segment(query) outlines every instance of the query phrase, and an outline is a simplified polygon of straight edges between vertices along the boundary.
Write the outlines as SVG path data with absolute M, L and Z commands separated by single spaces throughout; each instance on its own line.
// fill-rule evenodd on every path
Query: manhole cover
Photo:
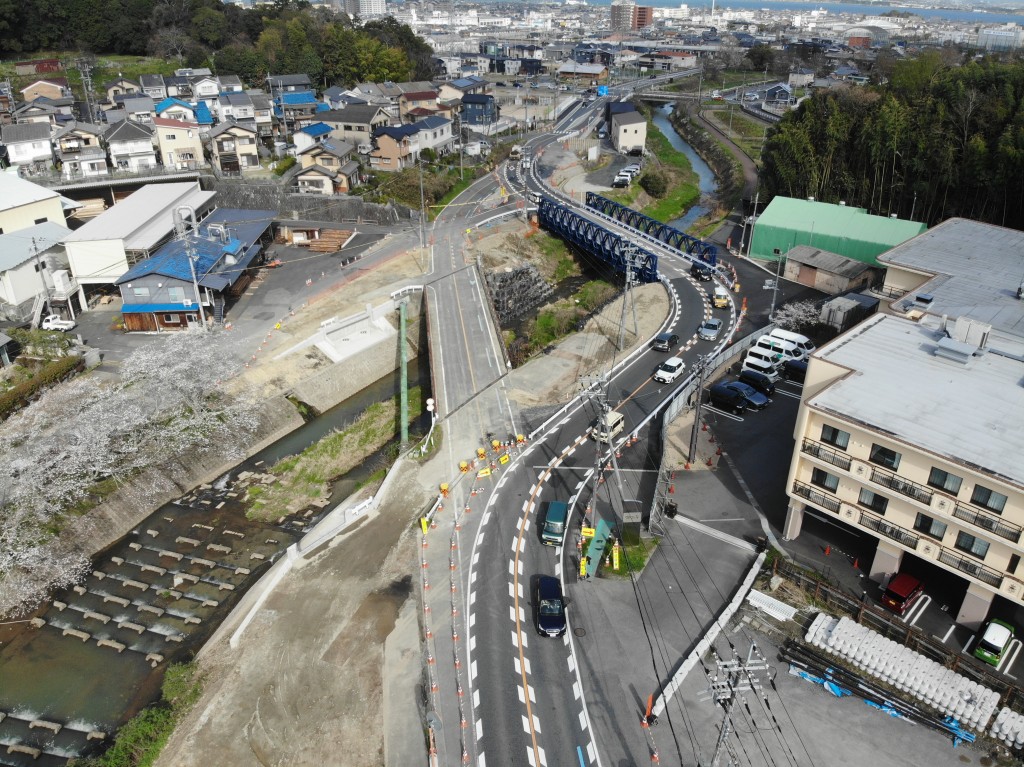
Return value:
M 575 628 L 574 630 L 574 634 L 578 637 L 582 637 L 586 635 L 586 630 L 583 628 Z

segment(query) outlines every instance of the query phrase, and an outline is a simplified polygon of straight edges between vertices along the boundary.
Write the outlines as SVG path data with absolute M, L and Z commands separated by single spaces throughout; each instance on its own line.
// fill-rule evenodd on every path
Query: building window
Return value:
M 163 321 L 166 323 L 177 323 L 176 315 L 170 314 L 163 314 Z
M 1020 561 L 1020 555 L 1016 554 L 1012 554 L 1010 558 L 1009 563 L 1006 569 L 1008 574 L 1013 574 L 1015 573 Z
M 865 488 L 861 488 L 858 501 L 859 504 L 876 512 L 884 515 L 887 507 L 888 499 Z
M 186 321 L 190 323 L 194 323 L 197 322 L 197 315 L 195 314 L 187 314 L 186 317 Z
M 169 133 L 165 135 L 165 139 L 171 141 L 177 140 L 176 139 L 176 134 L 170 133 Z
M 1002 514 L 1007 500 L 1007 496 L 991 490 L 981 485 L 976 485 L 972 493 L 971 502 L 976 505 L 980 506 L 998 514 Z
M 943 537 L 947 528 L 947 525 L 924 514 L 918 512 L 914 525 L 914 529 L 919 532 L 940 541 Z
M 901 454 L 890 449 L 873 443 L 869 458 L 871 462 L 895 471 L 897 470 L 901 459 Z
M 838 489 L 839 479 L 838 477 L 822 470 L 818 468 L 814 468 L 812 472 L 811 483 L 835 493 Z
M 181 302 L 185 299 L 184 288 L 179 286 L 175 287 L 172 286 L 167 289 L 169 301 Z
M 932 466 L 927 484 L 932 487 L 939 489 L 956 496 L 960 490 L 962 478 Z
M 34 219 L 34 224 L 38 225 L 47 222 L 48 220 L 45 216 L 44 218 Z
M 981 540 L 968 533 L 962 531 L 957 533 L 957 538 L 955 544 L 956 548 L 981 559 L 985 557 L 989 548 L 989 543 Z
M 834 446 L 845 451 L 848 445 L 850 434 L 829 425 L 823 425 L 821 432 L 821 441 Z
M 134 298 L 148 298 L 150 295 L 150 289 L 147 287 L 137 287 L 132 289 Z

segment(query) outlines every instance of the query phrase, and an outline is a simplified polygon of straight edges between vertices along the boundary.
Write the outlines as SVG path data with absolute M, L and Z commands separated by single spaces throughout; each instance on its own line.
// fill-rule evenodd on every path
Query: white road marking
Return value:
M 483 753 L 479 753 L 477 760 L 477 767 L 486 767 L 485 760 L 485 756 Z
M 538 485 L 534 484 L 530 486 L 529 494 L 530 496 L 534 495 L 536 491 Z M 524 511 L 525 509 L 525 502 L 524 504 Z
M 575 670 L 575 664 L 573 656 L 570 655 L 568 658 L 568 668 L 570 673 L 573 673 Z
M 470 665 L 470 679 L 475 680 L 477 676 L 477 662 L 473 661 Z
M 955 622 L 954 624 L 951 624 L 945 635 L 941 639 L 942 642 L 945 643 L 953 632 L 956 626 Z
M 582 710 L 579 714 L 579 718 L 580 726 L 583 731 L 586 731 L 588 725 L 587 722 L 587 718 Z
M 509 562 L 509 567 L 508 569 L 510 577 L 514 574 L 515 570 L 515 559 L 510 559 Z
M 579 700 L 581 696 L 581 690 L 580 686 L 578 682 L 574 682 L 572 686 L 573 694 L 575 700 Z
M 571 456 L 576 452 L 577 448 L 578 447 L 574 446 L 565 454 L 567 458 Z
M 514 656 L 514 664 L 515 672 L 518 676 L 522 674 L 522 667 L 520 662 L 520 658 L 518 656 Z
M 528 531 L 530 527 L 530 520 L 531 519 L 527 518 L 524 521 L 523 528 L 524 532 Z
M 468 626 L 471 628 L 475 626 L 475 613 L 471 613 L 469 617 Z
M 529 658 L 524 658 L 523 661 L 525 672 L 528 676 L 531 672 L 531 667 Z
M 522 511 L 525 513 L 527 510 L 529 503 L 529 499 L 525 499 L 522 506 Z
M 476 578 L 477 580 L 478 571 L 474 569 L 471 574 L 470 578 L 470 582 L 471 584 L 475 584 Z
M 482 737 L 482 721 L 478 720 L 476 723 L 476 739 L 479 741 Z M 482 755 L 479 764 L 481 765 L 483 764 Z
M 515 606 L 511 604 L 509 608 L 510 612 L 510 618 L 514 624 L 516 617 Z
M 530 721 L 528 717 L 524 714 L 522 717 L 522 721 L 525 733 L 530 733 Z
M 488 508 L 495 504 L 498 499 L 498 493 L 494 493 L 491 497 L 488 502 L 487 507 Z
M 473 556 L 471 561 L 474 566 L 478 563 L 480 557 L 480 553 L 478 550 Z M 475 577 L 475 573 L 474 571 L 474 575 Z
M 536 764 L 534 752 L 532 748 L 528 748 L 527 751 L 528 756 L 528 760 L 530 767 L 538 767 L 538 765 Z M 526 723 L 524 716 L 524 724 Z
M 534 729 L 537 733 L 541 733 L 540 721 L 535 713 L 532 718 L 533 718 Z
M 490 518 L 491 513 L 488 509 L 481 517 L 481 526 L 486 525 Z
M 515 553 L 518 549 L 519 542 L 518 538 L 513 538 L 511 544 L 511 550 Z
M 590 741 L 587 746 L 587 750 L 588 756 L 590 762 L 594 762 L 596 759 L 596 753 L 593 741 Z M 481 762 L 481 767 L 482 767 L 482 760 Z
M 547 762 L 546 761 L 546 756 L 543 748 L 538 745 L 538 749 L 540 756 L 540 762 L 542 767 L 546 767 Z M 538 731 L 539 733 L 539 728 Z
M 473 701 L 474 707 L 479 707 L 480 703 L 480 693 L 479 689 L 473 692 Z M 478 726 L 479 728 L 479 721 Z
M 524 689 L 522 685 L 518 685 L 517 688 L 519 700 L 520 702 L 525 704 L 525 694 Z

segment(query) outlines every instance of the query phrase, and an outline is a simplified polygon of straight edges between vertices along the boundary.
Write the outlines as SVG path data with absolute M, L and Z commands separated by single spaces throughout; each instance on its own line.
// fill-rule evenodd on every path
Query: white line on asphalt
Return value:
M 528 647 L 528 633 L 526 632 L 522 632 L 521 635 L 521 641 L 522 645 L 524 648 Z
M 477 761 L 477 767 L 486 767 L 485 759 L 485 755 L 481 752 L 478 756 Z
M 558 423 L 558 426 L 562 426 L 566 424 L 570 420 L 568 416 Z
M 494 493 L 489 500 L 487 506 L 488 508 L 496 503 L 498 499 L 498 493 Z
M 474 707 L 479 707 L 480 703 L 480 691 L 476 690 L 473 694 L 473 703 Z M 480 725 L 480 722 L 477 723 L 478 729 Z
M 537 733 L 541 733 L 540 722 L 536 714 L 532 715 L 534 726 L 534 728 Z M 543 757 L 542 760 L 543 763 Z
M 746 521 L 745 518 L 707 518 L 699 520 L 699 522 L 704 523 L 718 523 L 731 522 Z
M 474 585 L 477 577 L 477 571 L 473 570 L 470 576 L 470 583 Z
M 526 618 L 525 614 L 525 610 L 522 606 L 519 611 L 520 615 L 520 620 L 521 622 L 525 622 Z
M 519 598 L 521 601 L 524 597 L 523 592 L 523 583 L 519 581 L 517 588 Z
M 475 626 L 475 613 L 470 613 L 469 619 L 468 622 L 469 627 L 471 628 Z
M 579 718 L 580 726 L 583 731 L 587 731 L 587 720 L 585 715 L 582 710 L 579 714 Z
M 711 537 L 749 552 L 754 553 L 755 549 L 754 545 L 742 539 L 722 532 L 682 516 L 676 516 L 675 520 L 683 525 L 699 531 Z
M 476 723 L 476 739 L 479 741 L 482 737 L 482 721 L 478 720 Z M 483 766 L 482 754 L 478 763 Z
M 517 649 L 519 646 L 519 638 L 520 634 L 517 630 L 513 629 L 511 633 L 512 633 L 512 638 L 513 644 Z
M 515 559 L 510 559 L 509 562 L 509 567 L 508 569 L 510 577 L 514 574 L 515 570 Z
M 530 486 L 529 495 L 533 496 L 536 491 L 538 485 L 534 484 Z M 525 502 L 524 504 L 524 511 L 525 509 Z
M 477 676 L 477 662 L 473 661 L 470 666 L 470 679 L 475 680 Z
M 511 542 L 511 550 L 515 553 L 518 549 L 518 542 L 519 544 L 518 538 L 513 538 Z
M 594 745 L 592 739 L 587 746 L 587 751 L 589 760 L 592 764 L 596 759 L 596 753 Z M 483 766 L 482 758 L 480 762 L 480 767 L 484 767 Z
M 503 487 L 506 482 L 508 478 L 508 475 L 506 475 L 500 479 L 496 486 L 496 489 L 499 490 Z
M 528 760 L 530 767 L 538 767 L 535 758 L 534 752 L 532 748 L 528 748 L 527 751 L 528 756 Z M 528 724 L 526 719 L 524 715 L 524 725 Z
M 522 512 L 526 513 L 529 503 L 529 499 L 525 499 L 523 503 L 522 508 Z M 531 489 L 531 495 L 533 491 Z
M 568 658 L 568 664 L 569 672 L 572 673 L 575 669 L 575 667 L 574 658 L 570 655 Z
M 522 674 L 520 661 L 519 657 L 514 656 L 513 661 L 514 659 L 514 666 L 516 675 L 521 675 Z
M 560 449 L 558 452 L 559 455 L 566 453 L 573 447 L 572 443 L 570 443 L 570 444 Z M 553 457 L 552 462 L 555 460 Z
M 531 519 L 528 517 L 524 520 L 523 527 L 524 532 L 528 531 L 530 526 Z
M 577 448 L 578 447 L 574 446 L 570 449 L 569 449 L 567 453 L 565 454 L 567 458 L 573 455 L 576 451 Z
M 477 541 L 477 542 L 481 542 L 484 540 L 485 534 L 482 530 L 478 532 Z
M 942 642 L 945 643 L 953 632 L 956 626 L 955 622 L 954 624 L 951 624 L 945 635 L 941 639 Z
M 519 575 L 522 575 L 524 566 L 524 562 L 521 558 L 518 562 L 518 569 Z
M 478 563 L 480 556 L 480 552 L 478 551 L 474 553 L 474 554 L 471 561 L 474 566 Z
M 509 608 L 510 612 L 510 618 L 513 622 L 514 623 L 516 619 L 515 606 L 511 604 Z
M 486 525 L 489 520 L 490 516 L 490 511 L 488 510 L 482 515 L 481 522 L 481 526 Z
M 521 703 L 525 703 L 525 696 L 524 689 L 522 685 L 517 685 L 518 696 Z
M 906 621 L 907 625 L 914 626 L 932 600 L 929 595 L 925 594 L 918 604 L 912 609 L 913 616 L 911 619 Z
M 543 748 L 538 745 L 538 749 L 540 756 L 540 762 L 542 767 L 546 767 L 547 763 L 546 760 L 546 756 Z M 538 730 L 539 733 L 539 727 Z
M 574 682 L 572 686 L 573 694 L 575 700 L 579 700 L 581 696 L 581 691 L 578 682 Z
M 535 686 L 530 686 L 528 690 L 529 699 L 531 703 L 536 704 Z
M 723 417 L 739 422 L 743 422 L 744 418 L 735 415 L 724 411 L 714 407 L 709 404 L 704 406 L 708 410 L 720 415 Z
M 528 735 L 530 732 L 530 721 L 528 717 L 524 714 L 522 717 L 522 723 L 525 731 Z
M 514 585 L 512 581 L 511 580 L 508 584 L 508 590 L 510 598 L 514 598 L 515 593 L 515 589 Z
M 585 480 L 580 480 L 582 481 L 578 482 L 575 488 L 577 491 L 584 487 L 585 483 L 586 484 Z
M 476 592 L 472 591 L 470 595 L 470 605 L 475 605 L 476 597 Z
M 530 662 L 529 658 L 524 658 L 523 660 L 525 672 L 526 674 L 530 674 L 531 673 L 531 669 Z

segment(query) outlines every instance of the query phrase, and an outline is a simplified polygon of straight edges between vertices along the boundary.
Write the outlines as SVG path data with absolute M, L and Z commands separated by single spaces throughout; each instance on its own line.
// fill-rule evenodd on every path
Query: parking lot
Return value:
M 704 419 L 766 518 L 775 535 L 781 539 L 787 509 L 786 482 L 794 446 L 793 434 L 802 388 L 798 383 L 780 380 L 767 408 L 758 411 L 750 410 L 737 414 L 706 405 L 702 411 Z M 929 562 L 914 557 L 907 553 L 900 570 L 918 577 L 925 586 L 925 594 L 908 611 L 902 620 L 926 633 L 952 651 L 960 654 L 961 662 L 1001 673 L 1013 684 L 1024 672 L 1020 660 L 1022 646 L 1019 639 L 1012 639 L 997 670 L 972 656 L 977 642 L 975 632 L 953 622 L 967 588 L 967 581 Z M 881 610 L 882 587 L 865 576 L 874 555 L 877 539 L 824 514 L 806 513 L 800 537 L 782 543 L 798 564 L 815 569 L 840 584 L 851 597 L 864 599 Z M 989 617 L 1001 618 L 1017 628 L 1024 626 L 1024 609 L 996 596 Z M 708 385 L 735 379 L 735 375 L 728 374 L 712 381 Z

